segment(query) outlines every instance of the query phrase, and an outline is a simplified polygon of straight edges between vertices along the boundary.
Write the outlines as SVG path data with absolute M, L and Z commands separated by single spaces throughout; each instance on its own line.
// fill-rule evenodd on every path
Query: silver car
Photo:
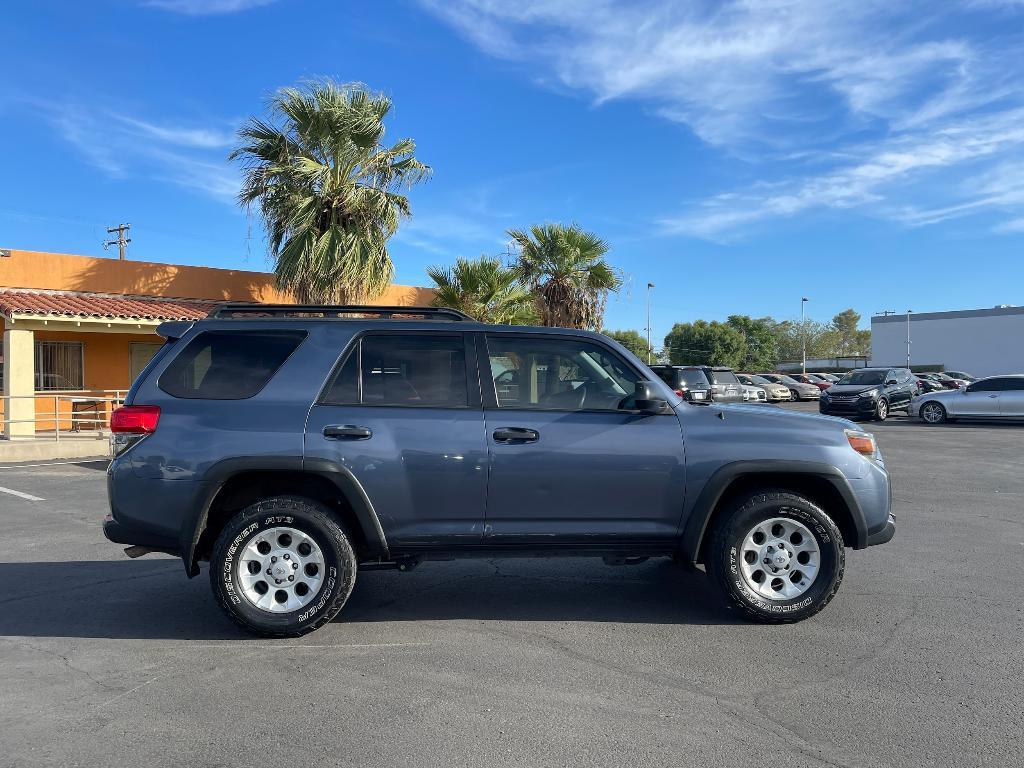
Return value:
M 772 382 L 785 385 L 790 391 L 792 399 L 796 401 L 803 400 L 819 400 L 821 391 L 815 384 L 806 384 L 786 375 L 766 373 L 758 374 L 758 375 Z
M 788 387 L 782 384 L 776 383 L 757 375 L 745 374 L 736 374 L 742 384 L 761 388 L 765 393 L 767 400 L 773 402 L 791 399 L 791 393 Z
M 927 423 L 936 424 L 961 418 L 995 419 L 1000 418 L 1024 419 L 1024 373 L 989 377 L 976 380 L 965 387 L 955 390 L 944 390 L 921 395 L 911 402 L 909 416 L 917 416 Z

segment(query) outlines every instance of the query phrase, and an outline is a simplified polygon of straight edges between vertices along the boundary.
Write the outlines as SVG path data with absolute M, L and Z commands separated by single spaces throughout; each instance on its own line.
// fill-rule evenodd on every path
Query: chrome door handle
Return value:
M 323 428 L 323 437 L 330 439 L 369 439 L 372 435 L 372 431 L 368 428 L 360 426 L 350 425 L 328 425 Z
M 998 394 L 991 394 L 987 396 L 990 398 L 997 398 L 998 396 Z

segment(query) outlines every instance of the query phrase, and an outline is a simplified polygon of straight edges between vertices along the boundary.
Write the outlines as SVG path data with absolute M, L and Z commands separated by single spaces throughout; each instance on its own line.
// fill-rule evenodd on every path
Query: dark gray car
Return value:
M 112 420 L 116 453 L 107 473 L 111 512 L 104 534 L 134 557 L 152 550 L 179 554 L 190 577 L 208 560 L 213 593 L 230 618 L 248 630 L 270 636 L 295 636 L 318 628 L 343 608 L 360 569 L 411 569 L 421 562 L 463 556 L 598 556 L 615 565 L 668 556 L 691 566 L 701 564 L 734 606 L 752 619 L 769 622 L 796 621 L 815 614 L 833 598 L 842 577 L 846 548 L 885 543 L 894 535 L 887 471 L 873 438 L 848 421 L 749 406 L 687 404 L 627 350 L 600 334 L 566 329 L 483 325 L 455 311 L 418 308 L 254 306 L 223 306 L 205 321 L 161 325 L 166 344 L 140 375 Z

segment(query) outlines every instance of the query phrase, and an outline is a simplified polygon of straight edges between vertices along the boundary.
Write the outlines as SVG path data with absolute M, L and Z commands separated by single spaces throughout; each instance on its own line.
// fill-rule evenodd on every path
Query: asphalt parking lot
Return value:
M 1024 612 L 1017 592 L 1024 584 L 1024 426 L 960 424 L 932 427 L 899 417 L 872 426 L 893 476 L 898 535 L 889 545 L 848 554 L 846 578 L 838 596 L 823 613 L 799 625 L 770 627 L 747 624 L 723 607 L 702 576 L 660 561 L 614 568 L 594 560 L 515 560 L 426 563 L 412 573 L 366 572 L 360 576 L 348 606 L 330 626 L 297 641 L 265 641 L 240 634 L 216 608 L 205 575 L 188 581 L 179 560 L 157 555 L 131 561 L 102 537 L 100 522 L 105 512 L 104 463 L 0 468 L 0 604 L 0 766 L 37 766 L 434 765 L 949 766 L 1022 765 L 1020 737 L 1024 730 Z

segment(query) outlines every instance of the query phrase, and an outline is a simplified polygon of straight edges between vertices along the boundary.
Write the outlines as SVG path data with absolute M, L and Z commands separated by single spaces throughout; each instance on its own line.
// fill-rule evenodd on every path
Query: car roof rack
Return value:
M 473 321 L 472 317 L 458 310 L 440 307 L 351 305 L 289 304 L 227 303 L 218 304 L 209 314 L 207 318 L 224 319 L 279 318 L 308 319 L 348 319 L 354 316 L 361 318 L 382 319 L 411 320 Z

